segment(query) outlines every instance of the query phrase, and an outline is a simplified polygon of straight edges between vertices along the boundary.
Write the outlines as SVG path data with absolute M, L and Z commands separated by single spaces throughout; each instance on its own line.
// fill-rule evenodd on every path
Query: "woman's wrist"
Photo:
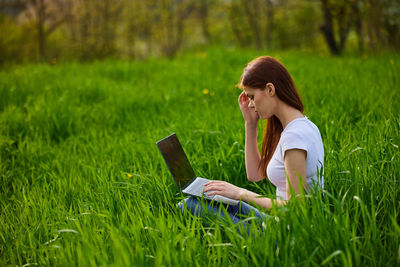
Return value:
M 257 120 L 252 122 L 246 121 L 245 120 L 245 125 L 246 129 L 257 129 L 258 121 L 259 120 Z
M 239 192 L 239 197 L 238 199 L 246 202 L 247 200 L 247 190 L 242 188 L 241 189 Z

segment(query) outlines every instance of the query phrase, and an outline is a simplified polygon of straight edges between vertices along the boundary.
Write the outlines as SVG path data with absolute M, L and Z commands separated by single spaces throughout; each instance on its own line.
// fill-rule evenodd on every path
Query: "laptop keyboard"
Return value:
M 181 192 L 185 193 L 202 197 L 201 196 L 203 195 L 203 190 L 204 184 L 205 184 L 210 181 L 210 180 L 203 178 L 199 178 L 199 177 L 194 181 L 186 188 Z
M 235 205 L 236 205 L 240 202 L 237 200 L 230 199 L 223 196 L 217 195 L 208 196 L 205 194 L 203 194 L 203 190 L 204 184 L 212 180 L 210 180 L 203 178 L 197 177 L 188 187 L 181 191 L 183 192 L 183 193 L 196 196 L 203 197 L 210 200 L 220 201 L 226 204 Z

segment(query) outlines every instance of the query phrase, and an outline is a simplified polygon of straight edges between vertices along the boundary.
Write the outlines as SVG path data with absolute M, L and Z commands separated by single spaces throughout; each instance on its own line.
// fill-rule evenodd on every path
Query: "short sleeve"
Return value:
M 285 132 L 281 137 L 281 141 L 282 153 L 283 157 L 284 155 L 287 150 L 294 149 L 299 149 L 304 150 L 308 152 L 309 147 L 308 144 L 307 139 L 305 136 L 298 132 L 294 131 L 288 131 L 290 132 Z

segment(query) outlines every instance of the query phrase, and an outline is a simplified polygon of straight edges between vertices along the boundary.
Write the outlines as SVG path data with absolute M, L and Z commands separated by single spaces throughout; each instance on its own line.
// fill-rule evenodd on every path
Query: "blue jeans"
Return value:
M 185 209 L 193 215 L 197 217 L 209 216 L 210 215 L 221 219 L 226 222 L 227 216 L 228 214 L 230 220 L 235 224 L 241 223 L 244 227 L 248 234 L 249 232 L 249 227 L 252 219 L 246 221 L 246 218 L 253 217 L 255 219 L 257 226 L 262 227 L 263 218 L 269 216 L 254 207 L 240 200 L 237 205 L 229 205 L 204 199 L 200 199 L 196 197 L 190 196 L 177 204 L 177 206 L 182 212 L 184 214 Z

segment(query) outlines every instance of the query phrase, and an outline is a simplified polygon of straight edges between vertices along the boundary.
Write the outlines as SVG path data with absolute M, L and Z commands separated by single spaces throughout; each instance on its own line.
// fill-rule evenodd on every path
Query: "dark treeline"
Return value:
M 365 53 L 400 47 L 400 1 L 396 0 L 217 0 L 23 0 L 0 0 L 0 63 L 41 60 L 53 62 L 60 59 L 72 59 L 87 60 L 114 57 L 135 59 L 161 55 L 172 57 L 180 50 L 202 45 L 234 45 L 259 49 L 315 49 L 326 50 L 333 54 L 338 55 L 345 51 Z

